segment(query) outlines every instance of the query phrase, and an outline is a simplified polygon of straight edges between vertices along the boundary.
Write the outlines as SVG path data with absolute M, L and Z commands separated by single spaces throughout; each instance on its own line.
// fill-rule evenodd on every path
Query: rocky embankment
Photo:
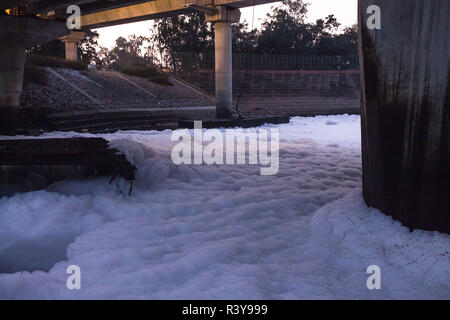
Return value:
M 25 77 L 21 105 L 24 110 L 43 113 L 64 113 L 78 111 L 113 111 L 122 109 L 151 108 L 168 108 L 194 106 L 211 106 L 215 103 L 201 93 L 175 79 L 171 79 L 173 86 L 164 86 L 152 83 L 146 79 L 127 75 L 112 71 L 81 71 L 46 67 L 48 68 L 38 68 L 39 76 L 39 81 L 33 81 L 33 77 Z

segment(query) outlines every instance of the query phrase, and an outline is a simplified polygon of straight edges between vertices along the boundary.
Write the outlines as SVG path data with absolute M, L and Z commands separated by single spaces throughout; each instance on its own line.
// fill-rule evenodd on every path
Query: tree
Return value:
M 99 67 L 108 67 L 116 70 L 120 70 L 129 66 L 139 64 L 153 64 L 155 60 L 151 52 L 148 48 L 143 49 L 144 45 L 150 40 L 147 37 L 132 35 L 126 39 L 122 37 L 117 38 L 115 47 L 110 50 L 103 47 L 99 50 L 97 54 L 99 61 Z
M 98 42 L 99 33 L 95 31 L 89 30 L 85 31 L 85 35 L 84 39 L 80 42 L 78 46 L 78 50 L 79 56 L 81 60 L 88 64 L 99 64 L 99 58 L 97 52 L 99 47 Z
M 276 54 L 294 54 L 343 55 L 353 53 L 357 53 L 357 25 L 345 29 L 343 33 L 339 33 L 340 28 L 340 24 L 334 15 L 329 15 L 323 19 L 319 19 L 314 23 L 307 23 L 306 19 L 308 12 L 308 4 L 301 0 L 297 1 L 287 0 L 283 2 L 282 6 L 274 8 L 272 12 L 268 14 L 262 26 L 262 30 L 258 40 L 257 52 Z
M 111 65 L 113 61 L 110 52 L 111 51 L 107 49 L 109 48 L 101 47 L 100 48 L 97 53 L 98 61 L 98 63 L 96 64 L 99 69 L 102 69 Z
M 314 49 L 313 52 L 317 54 L 332 55 L 338 54 L 336 47 L 336 36 L 339 29 L 340 25 L 334 15 L 330 15 L 323 19 L 318 19 L 315 24 L 311 24 L 309 30 L 311 32 L 313 44 L 312 45 Z
M 246 23 L 241 23 L 232 25 L 233 42 L 232 44 L 234 53 L 257 53 L 259 33 L 256 29 L 252 30 L 249 30 L 248 23 L 244 22 Z
M 88 64 L 94 63 L 97 64 L 99 63 L 99 59 L 97 54 L 98 44 L 98 40 L 99 34 L 95 31 L 87 30 L 89 31 L 85 31 L 85 36 L 83 40 L 79 43 L 78 48 L 78 54 L 81 60 Z M 65 59 L 65 45 L 59 40 L 54 40 L 47 43 L 35 46 L 28 50 L 27 51 L 28 54 L 34 54 L 47 56 L 51 56 Z
M 192 13 L 192 14 L 166 18 L 156 20 L 155 27 L 149 40 L 155 44 L 153 50 L 158 53 L 165 64 L 174 67 L 179 67 L 188 68 L 196 66 L 208 66 L 213 62 L 212 55 L 214 51 L 214 28 L 213 24 L 207 22 L 204 13 Z M 240 53 L 252 53 L 256 52 L 258 41 L 258 34 L 257 30 L 249 30 L 247 22 L 232 25 L 233 39 L 233 52 Z
M 343 33 L 335 36 L 335 54 L 339 54 L 343 55 L 350 54 L 354 54 L 358 52 L 358 25 L 356 24 L 352 26 L 345 28 Z
M 289 54 L 312 53 L 313 41 L 310 25 L 305 23 L 309 5 L 301 0 L 295 1 L 287 0 L 279 7 L 275 7 L 272 12 L 268 13 L 266 19 L 262 25 L 262 30 L 258 40 L 258 51 L 263 53 L 276 54 Z
M 155 44 L 155 49 L 159 54 L 164 63 L 173 67 L 182 62 L 175 54 L 180 52 L 199 53 L 212 53 L 214 46 L 214 35 L 211 25 L 206 22 L 205 14 L 196 12 L 188 15 L 181 15 L 174 17 L 159 19 L 155 21 L 155 26 L 149 40 Z M 195 64 L 195 61 L 190 62 Z
M 65 45 L 59 40 L 54 40 L 47 43 L 43 44 L 36 45 L 26 51 L 29 54 L 33 55 L 37 55 L 52 56 L 65 59 Z

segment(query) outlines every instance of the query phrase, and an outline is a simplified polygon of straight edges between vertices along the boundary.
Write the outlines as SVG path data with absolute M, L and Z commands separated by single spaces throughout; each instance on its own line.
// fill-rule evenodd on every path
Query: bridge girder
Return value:
M 23 6 L 26 8 L 26 13 L 31 14 L 47 13 L 54 10 L 56 18 L 65 18 L 67 15 L 65 9 L 71 5 L 76 5 L 80 6 L 82 14 L 89 17 L 88 21 L 103 20 L 100 18 L 106 15 L 117 20 L 112 20 L 107 23 L 103 22 L 97 25 L 102 26 L 111 25 L 169 16 L 176 14 L 185 13 L 191 11 L 187 7 L 188 4 L 194 4 L 209 7 L 226 6 L 232 8 L 241 8 L 256 5 L 278 2 L 280 0 L 149 0 L 64 0 L 56 2 L 52 0 L 0 0 L 0 10 Z M 126 16 L 126 19 L 122 19 L 118 16 Z M 142 15 L 137 11 L 143 9 Z M 92 25 L 86 25 L 87 28 Z
M 81 22 L 83 28 L 96 28 L 109 26 L 132 22 L 142 21 L 176 15 L 189 12 L 194 10 L 192 4 L 208 7 L 217 7 L 221 6 L 235 9 L 256 5 L 279 2 L 278 0 L 197 0 L 154 0 L 113 9 L 83 15 Z

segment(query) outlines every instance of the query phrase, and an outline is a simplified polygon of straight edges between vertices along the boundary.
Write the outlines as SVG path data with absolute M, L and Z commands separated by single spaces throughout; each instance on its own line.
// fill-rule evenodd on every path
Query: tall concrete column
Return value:
M 83 39 L 85 34 L 82 32 L 72 31 L 71 33 L 67 35 L 60 38 L 61 42 L 65 43 L 65 54 L 66 60 L 78 61 L 78 45 Z
M 217 14 L 213 15 L 207 16 L 207 21 L 215 23 L 215 75 L 216 97 L 216 118 L 231 118 L 233 114 L 232 73 L 232 33 L 231 24 L 236 23 L 240 21 L 240 13 L 239 9 L 232 9 L 225 7 L 219 7 Z
M 227 118 L 232 116 L 232 40 L 231 22 L 217 22 L 215 25 L 215 75 L 216 97 L 216 118 Z
M 401 1 L 383 0 L 359 0 L 360 48 L 362 84 L 362 109 L 363 191 L 365 200 L 369 206 L 377 208 L 412 229 L 416 228 L 450 233 L 450 34 L 449 30 L 450 12 L 450 0 L 405 0 Z M 372 5 L 380 6 L 381 29 L 369 29 L 367 9 Z
M 18 120 L 17 111 L 20 103 L 22 88 L 22 82 L 24 70 L 25 56 L 25 47 L 18 45 L 20 44 L 9 43 L 5 42 L 0 47 L 0 56 L 2 60 L 0 64 L 0 133 L 5 134 L 15 134 Z
M 17 133 L 18 121 L 18 114 L 22 90 L 25 59 L 25 50 L 39 43 L 44 43 L 54 39 L 66 32 L 66 28 L 65 23 L 24 17 L 5 16 L 1 15 L 0 18 L 0 115 L 0 135 L 14 135 Z

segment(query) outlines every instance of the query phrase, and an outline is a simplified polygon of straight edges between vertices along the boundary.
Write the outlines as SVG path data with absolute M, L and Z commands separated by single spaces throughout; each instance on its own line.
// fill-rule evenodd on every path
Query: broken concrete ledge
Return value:
M 217 119 L 219 118 L 202 119 L 202 128 L 229 128 L 240 127 L 244 128 L 257 127 L 266 124 L 278 124 L 289 123 L 291 117 L 282 115 L 263 115 L 259 116 L 245 116 L 240 118 L 232 119 Z M 182 128 L 193 129 L 195 120 L 189 119 L 183 119 L 179 121 L 179 127 Z

